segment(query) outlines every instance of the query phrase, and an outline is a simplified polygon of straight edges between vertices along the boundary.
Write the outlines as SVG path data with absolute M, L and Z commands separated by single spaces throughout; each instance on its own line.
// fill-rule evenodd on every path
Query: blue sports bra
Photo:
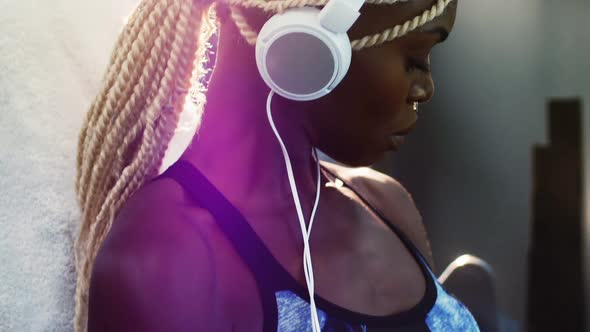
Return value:
M 156 178 L 169 177 L 177 181 L 199 206 L 208 210 L 214 217 L 219 226 L 253 274 L 257 282 L 264 312 L 264 323 L 263 332 L 293 332 L 312 331 L 310 313 L 309 295 L 306 288 L 294 279 L 273 256 L 243 216 L 203 174 L 191 164 L 181 159 Z M 372 331 L 405 332 L 414 332 L 423 331 L 442 332 L 459 331 L 463 332 L 480 331 L 470 311 L 441 286 L 420 252 L 404 234 L 361 196 L 349 185 L 345 183 L 366 204 L 381 218 L 401 240 L 419 264 L 426 281 L 426 291 L 424 297 L 415 307 L 403 312 L 385 316 L 374 316 L 351 311 L 330 302 L 315 294 L 321 331 L 326 332 Z M 338 177 L 323 166 L 323 171 L 336 178 Z

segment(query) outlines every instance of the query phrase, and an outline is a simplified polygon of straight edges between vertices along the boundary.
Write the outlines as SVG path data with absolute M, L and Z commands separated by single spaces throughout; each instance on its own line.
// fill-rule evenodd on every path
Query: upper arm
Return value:
M 112 228 L 98 253 L 93 269 L 90 283 L 88 332 L 107 331 L 179 331 L 218 330 L 215 272 L 211 250 L 206 238 L 200 229 L 180 213 L 162 213 L 160 209 L 149 208 L 146 211 L 127 220 L 115 220 Z

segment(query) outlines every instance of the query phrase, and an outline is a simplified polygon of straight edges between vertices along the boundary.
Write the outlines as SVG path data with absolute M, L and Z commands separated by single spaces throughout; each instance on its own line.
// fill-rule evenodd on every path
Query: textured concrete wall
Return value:
M 74 277 L 71 247 L 79 215 L 75 202 L 74 182 L 76 143 L 83 116 L 99 86 L 114 40 L 123 23 L 123 18 L 132 8 L 132 1 L 111 0 L 101 1 L 79 0 L 30 1 L 0 0 L 0 119 L 0 331 L 71 331 L 70 321 L 73 316 Z

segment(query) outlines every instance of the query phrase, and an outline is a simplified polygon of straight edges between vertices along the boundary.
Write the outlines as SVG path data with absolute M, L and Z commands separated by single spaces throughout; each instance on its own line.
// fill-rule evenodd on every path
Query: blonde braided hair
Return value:
M 196 106 L 198 127 L 205 103 L 205 88 L 200 80 L 207 73 L 205 55 L 211 46 L 208 41 L 218 26 L 214 3 L 201 3 L 196 0 L 142 0 L 133 12 L 115 44 L 108 69 L 103 79 L 103 85 L 87 113 L 79 136 L 77 160 L 77 175 L 75 187 L 82 216 L 82 222 L 74 246 L 77 276 L 74 326 L 75 332 L 86 332 L 88 308 L 88 294 L 91 271 L 97 252 L 112 224 L 115 215 L 130 196 L 158 173 L 165 153 L 177 127 L 180 113 L 189 105 Z M 257 8 L 266 12 L 279 13 L 288 8 L 325 5 L 328 0 L 220 0 L 230 8 L 230 16 L 247 42 L 255 45 L 257 34 L 248 24 L 240 8 Z M 386 31 L 351 42 L 354 51 L 374 46 L 402 36 L 442 14 L 451 0 L 438 0 L 434 6 L 415 18 Z M 404 2 L 409 0 L 366 0 L 369 4 L 383 5 Z

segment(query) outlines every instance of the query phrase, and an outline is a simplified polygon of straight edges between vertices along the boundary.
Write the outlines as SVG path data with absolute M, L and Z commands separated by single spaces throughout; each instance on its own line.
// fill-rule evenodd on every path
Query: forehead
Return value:
M 380 5 L 368 4 L 364 4 L 360 11 L 361 15 L 349 31 L 349 35 L 351 39 L 361 38 L 368 35 L 376 34 L 412 19 L 421 14 L 425 11 L 430 9 L 438 2 L 435 0 L 408 0 L 410 1 L 393 4 L 384 4 Z M 457 0 L 452 0 L 446 8 L 444 13 L 425 25 L 424 28 L 434 28 L 441 27 L 450 32 L 453 28 L 456 12 Z

